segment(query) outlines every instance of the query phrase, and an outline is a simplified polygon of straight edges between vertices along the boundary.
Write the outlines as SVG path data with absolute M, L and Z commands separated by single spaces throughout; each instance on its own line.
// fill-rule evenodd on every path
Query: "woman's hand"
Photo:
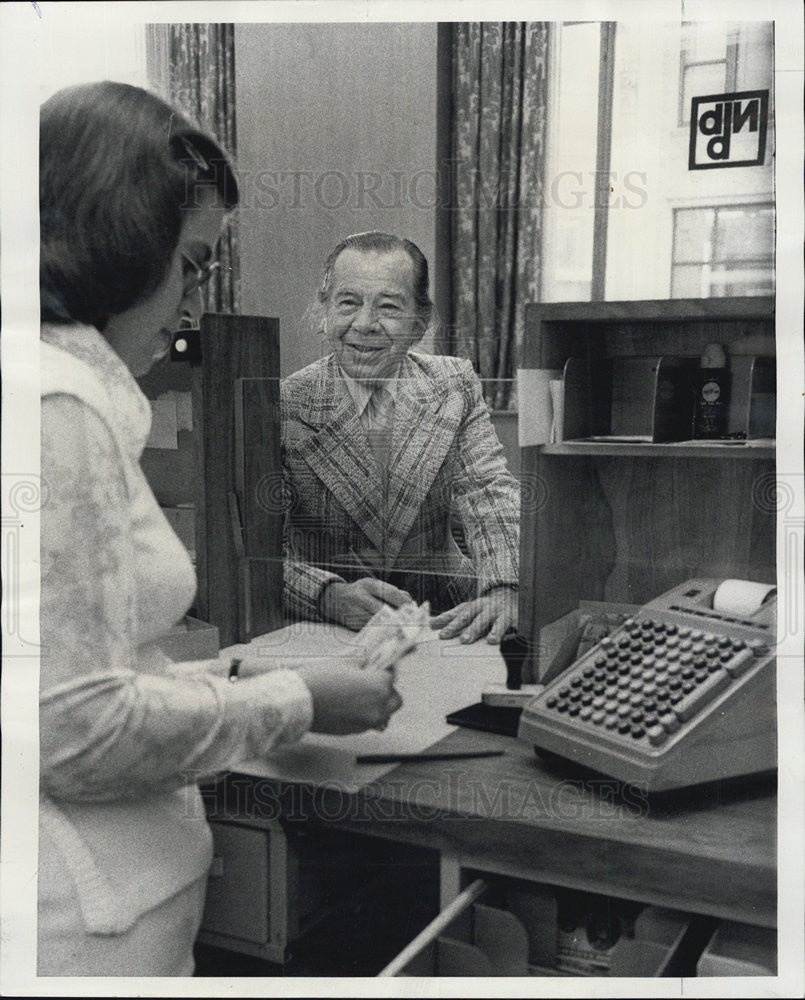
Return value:
M 360 630 L 385 603 L 395 608 L 411 602 L 412 598 L 407 592 L 375 578 L 367 577 L 351 583 L 336 581 L 326 586 L 319 600 L 319 612 L 324 619 L 343 625 L 355 631 Z
M 461 604 L 440 615 L 433 618 L 430 623 L 432 628 L 440 629 L 439 638 L 444 639 L 452 638 L 460 634 L 460 642 L 471 643 L 486 635 L 488 644 L 498 644 L 508 629 L 517 627 L 518 619 L 518 591 L 512 587 L 500 586 L 490 590 L 481 597 Z
M 295 672 L 304 680 L 312 694 L 314 710 L 311 731 L 339 735 L 362 732 L 369 729 L 385 730 L 391 715 L 402 706 L 402 699 L 394 686 L 395 674 L 393 669 L 369 670 L 332 661 L 328 663 L 311 663 L 295 668 Z

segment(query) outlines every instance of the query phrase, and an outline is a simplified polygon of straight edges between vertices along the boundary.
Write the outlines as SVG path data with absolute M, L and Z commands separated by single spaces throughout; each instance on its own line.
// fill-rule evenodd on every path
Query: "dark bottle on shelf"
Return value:
M 701 366 L 695 377 L 695 396 L 693 426 L 693 439 L 716 439 L 726 437 L 729 397 L 730 375 L 726 365 L 726 357 L 723 347 L 718 344 L 709 344 L 701 358 Z

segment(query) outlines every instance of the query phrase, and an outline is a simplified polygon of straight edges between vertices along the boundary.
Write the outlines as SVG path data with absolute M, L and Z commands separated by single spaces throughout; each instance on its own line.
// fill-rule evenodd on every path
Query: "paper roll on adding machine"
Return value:
M 776 592 L 774 585 L 742 580 L 691 579 L 651 601 L 544 687 L 520 685 L 517 667 L 524 655 L 517 638 L 502 647 L 508 670 L 508 705 L 521 701 L 518 738 L 533 745 L 538 754 L 577 763 L 649 793 L 775 770 L 777 763 L 775 682 Z

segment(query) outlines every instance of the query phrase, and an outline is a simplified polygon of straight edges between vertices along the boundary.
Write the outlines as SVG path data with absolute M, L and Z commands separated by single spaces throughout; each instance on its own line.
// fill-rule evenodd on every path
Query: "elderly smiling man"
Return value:
M 478 378 L 466 360 L 414 351 L 432 319 L 427 260 L 413 243 L 389 234 L 370 232 L 348 237 L 337 245 L 327 260 L 318 299 L 320 330 L 326 337 L 332 353 L 285 379 L 281 389 L 284 463 L 288 492 L 285 565 L 285 606 L 290 616 L 331 620 L 357 630 L 385 603 L 397 606 L 412 599 L 429 600 L 442 638 L 458 635 L 467 643 L 484 636 L 494 644 L 516 623 L 519 519 L 519 488 L 507 466 L 484 402 Z M 454 516 L 461 519 L 470 559 L 458 547 L 451 528 Z

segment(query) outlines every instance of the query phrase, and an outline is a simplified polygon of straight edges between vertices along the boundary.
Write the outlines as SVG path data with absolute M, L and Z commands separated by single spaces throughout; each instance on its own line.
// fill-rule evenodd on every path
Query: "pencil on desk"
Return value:
M 501 750 L 488 750 L 484 751 L 444 752 L 370 754 L 356 756 L 356 764 L 382 764 L 404 762 L 414 762 L 443 761 L 495 757 L 504 755 L 505 751 Z

